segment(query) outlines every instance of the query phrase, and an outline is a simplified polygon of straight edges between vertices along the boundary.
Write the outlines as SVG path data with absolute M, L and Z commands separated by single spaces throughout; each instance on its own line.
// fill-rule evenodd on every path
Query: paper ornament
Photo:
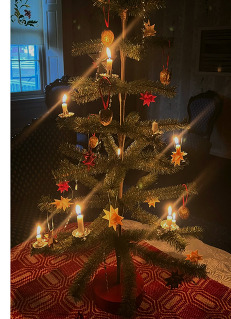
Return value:
M 163 67 L 163 69 L 160 73 L 160 81 L 163 85 L 167 85 L 166 86 L 170 84 L 171 76 L 171 72 L 167 69 Z
M 174 288 L 178 288 L 178 287 L 182 282 L 184 278 L 183 275 L 178 273 L 178 271 L 174 272 L 171 272 L 171 276 L 165 279 L 166 283 L 166 286 L 170 286 L 172 290 Z
M 98 144 L 98 138 L 94 135 L 89 138 L 89 143 L 88 143 L 90 148 L 95 148 Z
M 69 183 L 69 181 L 66 181 L 62 182 L 58 184 L 55 184 L 59 187 L 57 191 L 60 191 L 62 194 L 64 191 L 68 191 L 69 186 L 70 187 L 68 183 Z
M 143 37 L 154 36 L 155 36 L 156 32 L 154 29 L 155 25 L 154 23 L 154 25 L 150 25 L 150 22 L 149 19 L 147 23 L 144 23 L 144 27 L 145 27 L 143 30 L 144 34 L 143 32 Z
M 189 254 L 186 255 L 186 259 L 184 260 L 188 260 L 191 261 L 193 263 L 198 263 L 198 261 L 204 259 L 201 257 L 203 256 L 198 254 L 198 250 L 194 250 L 196 251 L 193 251 Z
M 149 207 L 153 206 L 154 208 L 155 206 L 155 204 L 161 201 L 158 200 L 158 198 L 153 198 L 149 200 L 144 201 L 148 203 Z
M 181 206 L 178 211 L 180 218 L 185 220 L 188 219 L 188 218 L 190 214 L 189 209 L 185 206 Z
M 84 154 L 84 156 L 85 160 L 83 161 L 82 161 L 85 166 L 87 166 L 88 170 L 90 170 L 90 167 L 94 167 L 95 166 L 95 162 L 94 161 L 96 157 L 92 151 L 88 151 L 88 152 Z
M 174 163 L 174 166 L 179 165 L 180 167 L 180 161 L 185 159 L 183 159 L 183 156 L 187 155 L 187 153 L 181 151 L 181 150 L 180 146 L 179 148 L 177 148 L 176 152 L 173 152 L 171 156 L 172 158 L 171 162 Z
M 111 227 L 112 226 L 116 232 L 116 226 L 119 225 L 123 225 L 122 222 L 122 220 L 124 217 L 118 215 L 118 208 L 114 209 L 110 204 L 110 211 L 105 210 L 105 209 L 103 210 L 105 214 L 105 216 L 103 216 L 104 219 L 109 220 L 109 227 Z
M 111 30 L 107 29 L 108 30 L 104 30 L 101 34 L 101 41 L 104 45 L 104 46 L 108 47 L 113 43 L 114 39 L 114 34 Z
M 149 106 L 151 102 L 155 102 L 155 98 L 158 96 L 155 96 L 147 92 L 145 93 L 140 93 L 141 95 L 140 99 L 143 100 L 143 105 L 147 104 L 149 108 Z
M 63 209 L 65 212 L 66 208 L 71 207 L 69 206 L 74 203 L 69 203 L 71 202 L 69 201 L 72 199 L 67 198 L 63 198 L 61 195 L 61 200 L 55 199 L 55 202 L 50 203 L 54 205 L 55 205 L 57 209 Z

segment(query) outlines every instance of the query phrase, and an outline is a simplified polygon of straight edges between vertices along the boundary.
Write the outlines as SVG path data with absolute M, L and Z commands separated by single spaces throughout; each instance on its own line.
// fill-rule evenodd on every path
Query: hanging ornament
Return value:
M 101 33 L 101 41 L 104 45 L 104 46 L 108 47 L 109 46 L 113 43 L 114 39 L 114 34 L 111 30 L 107 29 Z M 108 0 L 108 6 L 107 19 L 106 17 L 105 8 L 103 5 L 103 9 L 105 24 L 108 29 L 109 27 L 109 21 L 110 5 L 110 0 Z
M 104 46 L 108 47 L 113 43 L 114 39 L 114 34 L 111 30 L 108 29 L 104 30 L 101 34 L 101 41 L 104 45 Z
M 184 188 L 185 186 L 186 192 L 186 198 L 185 200 L 183 195 L 183 204 L 179 209 L 178 211 L 180 218 L 185 220 L 188 219 L 188 218 L 190 214 L 189 209 L 184 205 L 187 203 L 188 197 L 188 190 L 186 184 L 183 184 Z
M 104 108 L 105 109 L 100 110 L 99 115 L 99 119 L 102 125 L 106 126 L 110 124 L 112 120 L 113 116 L 113 112 L 110 109 L 111 102 L 110 95 L 110 88 L 111 84 L 110 80 L 106 77 L 104 77 L 100 79 L 99 84 L 99 90 L 101 97 Z M 108 97 L 106 103 L 105 102 L 103 98 L 103 96 L 100 85 L 102 81 L 104 81 L 105 80 L 109 82 L 109 90 Z M 109 103 L 110 100 L 110 105 Z
M 151 102 L 155 102 L 155 98 L 158 96 L 155 96 L 147 92 L 145 93 L 140 93 L 141 97 L 139 98 L 144 101 L 143 104 L 144 106 L 145 104 L 149 106 Z
M 153 134 L 157 133 L 159 131 L 158 126 L 158 124 L 155 120 L 152 124 L 152 130 Z
M 160 73 L 160 81 L 163 85 L 167 85 L 166 86 L 170 84 L 171 76 L 171 74 L 169 70 L 164 68 L 163 66 L 163 70 Z
M 88 170 L 90 170 L 90 167 L 94 167 L 95 166 L 95 162 L 94 161 L 96 157 L 92 151 L 91 150 L 86 153 L 84 155 L 85 160 L 83 161 L 82 161 L 85 166 L 87 166 Z
M 123 225 L 122 222 L 122 220 L 124 217 L 118 215 L 118 208 L 114 209 L 110 204 L 110 211 L 108 211 L 104 209 L 102 210 L 105 212 L 105 216 L 103 216 L 104 219 L 109 220 L 109 227 L 111 227 L 112 226 L 116 232 L 116 226 L 119 225 Z
M 153 198 L 145 201 L 146 202 L 147 202 L 150 208 L 152 205 L 155 209 L 155 204 L 161 201 L 158 200 L 158 198 Z
M 88 144 L 90 148 L 95 148 L 98 144 L 98 139 L 95 135 L 95 132 L 89 139 L 89 140 Z
M 62 194 L 64 191 L 68 191 L 68 188 L 71 186 L 68 185 L 69 181 L 66 181 L 62 182 L 58 184 L 55 184 L 59 187 L 57 191 L 60 191 Z
M 182 282 L 184 278 L 183 275 L 178 273 L 178 269 L 176 272 L 171 272 L 171 276 L 165 279 L 166 283 L 166 286 L 170 286 L 172 288 L 170 289 L 178 288 L 178 287 Z
M 181 147 L 178 147 L 176 150 L 176 152 L 172 152 L 172 156 L 171 154 L 172 159 L 171 162 L 174 163 L 174 166 L 179 165 L 180 167 L 180 163 L 181 159 L 182 161 L 184 160 L 183 156 L 187 155 L 187 153 L 181 151 Z
M 163 69 L 160 73 L 160 81 L 163 85 L 167 85 L 166 86 L 170 84 L 171 77 L 171 73 L 168 69 L 169 59 L 169 51 L 167 57 L 166 69 L 163 63 Z M 164 58 L 164 48 L 162 52 L 163 54 L 163 60 Z M 170 41 L 168 41 L 169 43 L 169 49 L 170 47 Z
M 55 205 L 57 209 L 63 209 L 65 212 L 66 208 L 71 207 L 69 206 L 74 203 L 69 203 L 71 202 L 69 201 L 72 199 L 67 198 L 63 198 L 61 195 L 61 200 L 59 200 L 55 199 L 55 202 L 50 203 L 54 205 Z
M 200 260 L 204 259 L 201 257 L 203 256 L 198 254 L 198 250 L 194 250 L 196 251 L 193 251 L 189 254 L 186 255 L 186 259 L 184 260 L 188 260 L 192 262 L 192 263 L 196 263 L 197 264 L 199 260 Z
M 156 31 L 154 30 L 155 24 L 151 26 L 150 23 L 149 19 L 147 23 L 144 23 L 144 27 L 145 27 L 143 30 L 144 34 L 143 32 L 143 37 L 154 36 L 156 35 Z

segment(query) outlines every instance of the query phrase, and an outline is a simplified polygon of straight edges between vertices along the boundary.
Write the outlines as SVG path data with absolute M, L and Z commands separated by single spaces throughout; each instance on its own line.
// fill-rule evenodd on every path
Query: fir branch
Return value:
M 134 254 L 139 256 L 151 264 L 163 268 L 173 271 L 177 269 L 183 273 L 189 275 L 190 277 L 194 277 L 205 278 L 207 274 L 206 273 L 206 265 L 204 264 L 198 264 L 198 265 L 190 262 L 183 259 L 174 258 L 168 255 L 167 255 L 160 251 L 154 251 L 145 247 L 143 247 L 140 245 L 134 244 L 130 244 L 130 248 L 131 250 Z
M 68 157 L 73 159 L 78 160 L 78 161 L 83 159 L 83 155 L 82 150 L 77 147 L 75 145 L 68 143 L 64 143 L 66 144 L 61 144 L 59 148 L 59 151 L 64 154 Z
M 99 265 L 103 262 L 104 258 L 106 258 L 113 249 L 114 247 L 110 245 L 106 240 L 103 245 L 97 249 L 95 249 L 95 251 L 88 259 L 85 263 L 83 267 L 78 273 L 71 287 L 71 293 L 75 300 L 76 301 L 81 300 L 82 297 L 86 287 L 92 277 L 99 267 Z
M 181 122 L 179 122 L 175 119 L 164 119 L 166 120 L 162 120 L 158 121 L 158 126 L 160 130 L 164 132 L 176 130 L 188 129 L 189 125 L 189 124 L 186 118 Z
M 128 40 L 124 40 L 126 41 L 121 41 L 120 46 L 121 51 L 128 57 L 137 61 L 140 61 L 142 57 L 141 58 L 142 45 L 138 44 L 134 44 Z
M 82 43 L 78 43 L 74 42 L 72 46 L 72 56 L 79 56 L 87 54 L 96 53 L 97 53 L 101 52 L 103 48 L 103 44 L 102 44 L 100 39 L 96 39 L 94 40 L 86 41 Z
M 146 92 L 154 93 L 155 94 L 164 96 L 169 98 L 173 98 L 176 93 L 175 87 L 165 86 L 158 81 L 145 80 L 139 80 L 128 82 L 124 82 L 117 78 L 111 78 L 111 96 L 121 93 L 131 94 L 134 95 Z M 72 96 L 78 105 L 79 104 L 85 103 L 99 99 L 101 96 L 99 90 L 99 83 L 92 78 L 75 77 L 77 78 L 71 78 L 70 82 L 72 89 Z M 108 85 L 104 83 L 105 87 L 102 87 L 103 95 L 108 95 Z
M 202 227 L 198 226 L 194 226 L 192 227 L 188 227 L 180 228 L 177 230 L 175 231 L 180 235 L 185 237 L 189 237 L 191 236 L 201 239 L 203 234 L 203 230 Z
M 128 207 L 131 209 L 132 213 L 131 217 L 135 220 L 141 222 L 142 224 L 146 224 L 150 225 L 157 226 L 161 223 L 161 220 L 155 215 L 149 213 L 141 207 L 140 206 L 136 207 L 135 208 L 134 201 L 131 206 Z M 123 199 L 124 205 L 127 206 L 127 201 Z
M 107 151 L 109 159 L 110 158 L 116 158 L 117 156 L 117 152 L 118 146 L 116 144 L 114 139 L 112 135 L 108 133 L 108 134 L 105 135 L 103 134 L 100 135 L 100 139 L 102 140 L 106 151 Z
M 112 0 L 110 3 L 110 9 L 111 11 L 120 15 L 122 11 L 126 10 L 128 11 L 128 15 L 135 16 L 143 16 L 143 9 L 145 9 L 146 13 L 148 13 L 165 7 L 165 1 L 161 0 Z M 108 4 L 107 0 L 93 0 L 94 4 L 92 5 L 95 5 L 101 8 Z
M 167 231 L 165 230 L 161 227 L 159 227 L 159 232 L 157 233 L 158 235 L 156 239 L 158 240 L 165 241 L 171 245 L 172 246 L 174 246 L 177 251 L 184 251 L 187 245 L 187 243 L 184 238 L 174 231 Z

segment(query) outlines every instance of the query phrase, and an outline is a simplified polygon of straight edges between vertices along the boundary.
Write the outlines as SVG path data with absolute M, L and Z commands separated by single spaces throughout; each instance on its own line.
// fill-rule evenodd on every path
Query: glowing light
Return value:
M 121 153 L 121 149 L 119 147 L 117 150 L 117 154 L 119 157 Z
M 37 236 L 39 236 L 41 231 L 41 226 L 38 226 L 37 229 Z
M 178 137 L 174 137 L 174 141 L 176 145 L 179 145 L 179 141 Z
M 174 212 L 172 216 L 173 216 L 173 221 L 177 220 L 176 219 L 176 213 Z
M 168 215 L 171 216 L 172 214 L 172 207 L 170 205 L 168 208 Z
M 67 97 L 67 95 L 65 93 L 63 96 L 63 103 L 66 103 Z
M 111 57 L 111 52 L 109 48 L 107 47 L 106 49 L 107 55 L 110 60 Z
M 81 215 L 81 206 L 80 205 L 76 205 L 76 213 L 77 215 Z

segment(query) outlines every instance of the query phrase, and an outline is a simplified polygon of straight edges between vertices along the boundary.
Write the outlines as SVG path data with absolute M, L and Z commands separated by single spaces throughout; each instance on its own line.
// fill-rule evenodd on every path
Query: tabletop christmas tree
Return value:
M 58 120 L 58 126 L 80 133 L 84 133 L 89 136 L 87 150 L 70 144 L 62 145 L 60 150 L 69 158 L 62 161 L 60 167 L 53 174 L 61 194 L 55 198 L 44 196 L 39 206 L 42 211 L 48 211 L 52 215 L 62 212 L 70 214 L 74 211 L 76 205 L 94 208 L 96 212 L 95 220 L 91 223 L 87 232 L 83 223 L 83 216 L 77 206 L 78 219 L 78 229 L 74 234 L 67 232 L 60 232 L 55 244 L 44 247 L 44 253 L 57 254 L 64 252 L 76 252 L 87 251 L 91 253 L 83 268 L 78 272 L 71 288 L 72 295 L 76 300 L 80 300 L 87 286 L 109 254 L 116 252 L 116 284 L 121 285 L 122 289 L 120 312 L 125 316 L 131 316 L 135 309 L 136 293 L 136 273 L 132 255 L 138 255 L 147 262 L 170 270 L 182 280 L 184 275 L 204 277 L 206 274 L 205 265 L 169 256 L 158 251 L 154 251 L 143 245 L 141 241 L 154 239 L 165 241 L 181 252 L 186 248 L 186 236 L 199 236 L 201 232 L 200 227 L 172 227 L 175 225 L 170 212 L 169 217 L 164 224 L 162 220 L 148 211 L 151 206 L 155 207 L 158 202 L 168 199 L 176 199 L 184 195 L 186 191 L 189 195 L 197 193 L 194 184 L 170 186 L 156 188 L 157 175 L 175 173 L 182 169 L 181 161 L 186 153 L 182 152 L 180 146 L 176 145 L 176 151 L 171 157 L 163 152 L 165 145 L 161 138 L 163 132 L 187 128 L 187 122 L 180 123 L 176 120 L 142 121 L 136 112 L 126 113 L 126 100 L 128 95 L 136 95 L 138 100 L 141 99 L 144 107 L 151 107 L 160 94 L 171 99 L 175 94 L 175 88 L 169 86 L 169 73 L 166 67 L 168 81 L 163 84 L 158 81 L 140 80 L 125 82 L 125 66 L 126 58 L 134 59 L 138 61 L 144 57 L 150 47 L 157 45 L 169 46 L 170 40 L 158 37 L 153 24 L 147 18 L 147 14 L 164 6 L 161 0 L 99 0 L 94 2 L 104 13 L 106 27 L 99 40 L 92 40 L 83 43 L 73 44 L 73 56 L 88 54 L 93 58 L 97 71 L 95 77 L 86 76 L 73 78 L 70 83 L 72 96 L 79 105 L 98 99 L 103 106 L 99 114 L 92 114 L 84 118 L 76 117 L 69 114 L 66 108 Z M 118 14 L 122 23 L 122 32 L 119 38 L 114 40 L 114 34 L 109 28 L 109 14 Z M 68 184 L 76 181 L 90 189 L 86 197 L 74 196 Z M 130 30 L 143 19 L 144 28 L 140 30 L 140 43 L 133 43 L 127 39 Z M 143 229 L 122 229 L 125 216 L 150 226 Z M 143 173 L 132 186 L 125 185 L 127 175 L 132 169 Z M 120 77 L 113 73 L 113 56 L 116 51 L 119 55 L 121 64 Z M 119 96 L 119 121 L 114 119 L 111 104 Z M 42 253 L 41 249 L 34 249 L 33 253 Z M 105 73 L 100 73 L 101 66 L 105 66 Z M 100 152 L 94 151 L 101 144 Z M 127 25 L 128 17 L 131 22 Z

